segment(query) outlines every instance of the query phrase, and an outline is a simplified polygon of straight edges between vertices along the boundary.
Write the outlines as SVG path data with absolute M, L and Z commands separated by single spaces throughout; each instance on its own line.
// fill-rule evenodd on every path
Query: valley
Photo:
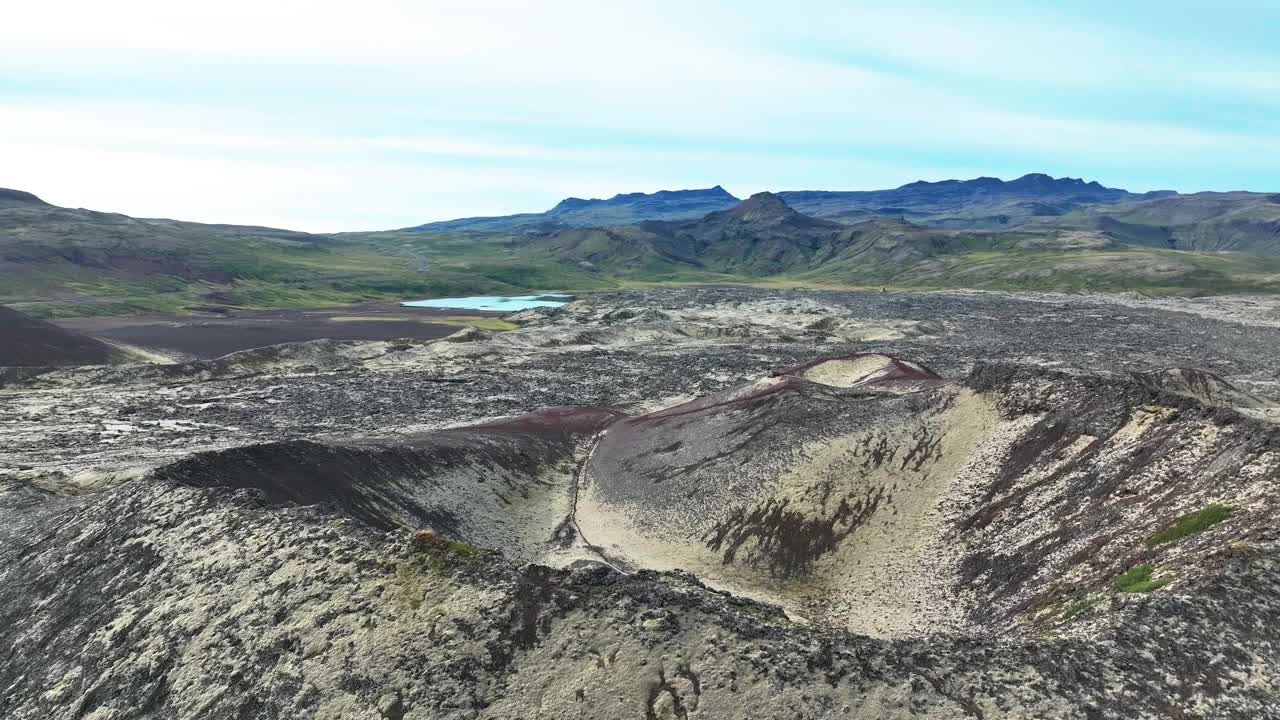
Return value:
M 1266 193 L 1130 193 L 1079 180 L 1032 174 L 1009 182 L 993 178 L 910 184 L 894 190 L 866 192 L 789 191 L 761 193 L 741 201 L 721 189 L 624 194 L 608 200 L 567 199 L 545 214 L 449 221 L 393 231 L 311 234 L 266 228 L 147 219 L 51 206 L 27 192 L 0 192 L 0 301 L 32 316 L 49 319 L 328 307 L 444 296 L 522 294 L 559 290 L 582 293 L 632 286 L 728 283 L 776 287 L 971 289 L 1187 296 L 1275 292 L 1280 286 L 1280 205 Z

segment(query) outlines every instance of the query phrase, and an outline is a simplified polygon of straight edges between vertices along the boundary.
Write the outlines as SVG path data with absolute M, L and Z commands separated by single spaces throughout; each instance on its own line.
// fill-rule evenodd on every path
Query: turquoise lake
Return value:
M 499 312 L 508 312 L 541 307 L 560 307 L 573 300 L 574 296 L 556 293 L 547 293 L 538 295 L 516 296 L 478 296 L 447 298 L 439 298 L 402 302 L 401 306 L 475 310 Z

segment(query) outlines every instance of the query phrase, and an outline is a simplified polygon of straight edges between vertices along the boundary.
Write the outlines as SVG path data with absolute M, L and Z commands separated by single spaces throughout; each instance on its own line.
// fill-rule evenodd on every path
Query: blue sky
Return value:
M 1280 190 L 1280 3 L 1175 2 L 972 3 L 734 2 L 506 2 L 223 0 L 198 7 L 170 0 L 44 0 L 7 7 L 0 29 L 0 185 L 29 190 L 62 205 L 194 220 L 264 224 L 317 231 L 393 228 L 452 217 L 543 210 L 565 196 L 601 197 L 620 192 L 721 185 L 741 196 L 762 190 L 884 188 L 914 181 L 1048 172 L 1135 190 Z

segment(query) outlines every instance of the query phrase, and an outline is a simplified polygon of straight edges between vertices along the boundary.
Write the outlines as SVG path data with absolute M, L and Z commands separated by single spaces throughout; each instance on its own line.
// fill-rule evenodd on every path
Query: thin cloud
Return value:
M 1151 31 L 1151 23 L 1098 22 L 1019 6 L 977 10 L 935 3 L 909 7 L 815 3 L 804 10 L 762 3 L 445 2 L 371 0 L 355 12 L 340 2 L 227 2 L 193 8 L 150 0 L 99 3 L 56 1 L 16 6 L 0 27 L 0 87 L 14 89 L 0 103 L 0 184 L 40 191 L 53 201 L 125 212 L 332 230 L 406 225 L 458 215 L 543 210 L 562 196 L 722 184 L 743 195 L 761 189 L 885 187 L 913 180 L 1043 171 L 1103 178 L 1113 184 L 1183 188 L 1225 181 L 1236 187 L 1266 184 L 1280 141 L 1265 125 L 1275 105 L 1275 54 L 1248 47 L 1200 39 L 1187 46 Z M 1209 92 L 1232 113 L 1199 106 Z

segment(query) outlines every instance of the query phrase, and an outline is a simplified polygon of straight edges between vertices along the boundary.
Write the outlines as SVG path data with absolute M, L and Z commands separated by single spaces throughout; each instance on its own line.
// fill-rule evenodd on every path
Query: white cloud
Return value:
M 1267 66 L 1266 60 L 1258 63 L 1248 65 L 1251 69 L 1203 69 L 1184 74 L 1184 79 L 1197 86 L 1214 87 L 1246 93 L 1280 93 L 1280 66 L 1269 69 L 1261 69 Z M 1274 96 L 1261 96 L 1263 100 L 1269 99 L 1274 103 L 1280 99 Z
M 25 94 L 0 97 L 0 183 L 43 192 L 50 200 L 146 215 L 274 224 L 323 230 L 404 225 L 459 215 L 542 209 L 560 197 L 721 183 L 740 193 L 767 188 L 889 186 L 914 179 L 1095 166 L 1123 176 L 1124 169 L 1262 168 L 1280 147 L 1277 136 L 1171 122 L 1155 111 L 1145 117 L 1109 118 L 1104 97 L 1091 105 L 1022 102 L 1021 90 L 1047 87 L 1194 86 L 1257 96 L 1275 84 L 1262 63 L 1231 71 L 1229 59 L 1206 64 L 1199 74 L 1166 73 L 1178 53 L 1132 29 L 1096 27 L 1042 11 L 1014 14 L 826 3 L 798 9 L 774 4 L 649 3 L 366 0 L 358 6 L 325 0 L 231 1 L 199 5 L 148 0 L 47 0 L 8 7 L 0 32 L 0 89 L 12 78 Z M 1008 86 L 960 82 L 957 76 L 1008 82 Z
M 0 42 L 11 50 L 44 59 L 102 53 L 136 56 L 152 53 L 233 58 L 313 60 L 324 62 L 437 62 L 500 52 L 518 39 L 518 27 L 536 20 L 539 14 L 532 5 L 518 2 L 453 2 L 398 0 L 367 0 L 358 5 L 330 0 L 225 0 L 215 3 L 185 3 L 162 0 L 117 0 L 108 4 L 89 0 L 48 0 L 6 8 L 6 22 L 0 28 Z M 511 23 L 493 23 L 495 17 L 511 18 Z
M 393 152 L 466 158 L 507 159 L 565 159 L 540 146 L 475 140 L 444 135 L 384 136 L 359 137 L 336 135 L 303 134 L 278 125 L 261 126 L 251 114 L 204 108 L 176 107 L 146 103 L 53 103 L 37 105 L 0 101 L 0 136 L 35 142 L 74 144 L 92 148 L 132 150 L 145 148 L 152 152 L 163 149 L 212 153 L 232 152 L 312 155 Z

